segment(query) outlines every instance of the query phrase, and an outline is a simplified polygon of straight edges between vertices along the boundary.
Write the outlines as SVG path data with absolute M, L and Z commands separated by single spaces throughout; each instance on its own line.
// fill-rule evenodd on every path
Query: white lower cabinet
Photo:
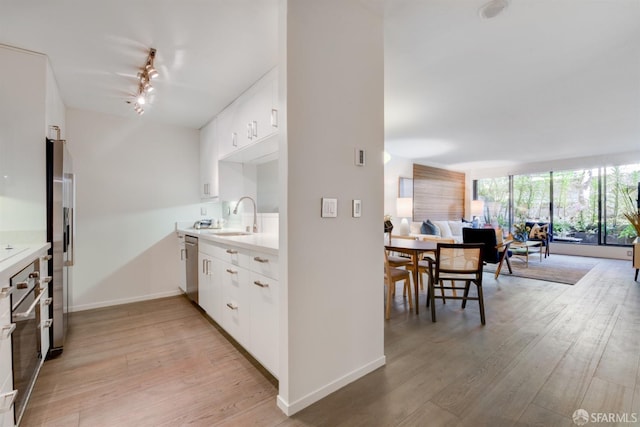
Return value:
M 277 256 L 226 245 L 199 240 L 199 305 L 228 333 L 277 378 L 278 372 L 278 305 Z
M 252 349 L 252 353 L 257 360 L 271 372 L 276 374 L 278 366 L 278 285 L 277 280 L 252 272 L 250 278 L 250 296 L 249 296 L 251 316 L 250 339 Z
M 250 317 L 251 315 L 248 297 L 248 289 L 249 271 L 245 268 L 220 260 L 220 267 L 222 294 L 222 314 L 221 323 L 222 327 L 242 345 L 249 350 L 251 346 L 249 335 Z
M 199 247 L 198 264 L 199 268 L 198 281 L 198 302 L 200 306 L 210 317 L 219 322 L 220 314 L 220 281 L 216 266 L 218 262 L 213 256 L 213 245 L 199 243 Z

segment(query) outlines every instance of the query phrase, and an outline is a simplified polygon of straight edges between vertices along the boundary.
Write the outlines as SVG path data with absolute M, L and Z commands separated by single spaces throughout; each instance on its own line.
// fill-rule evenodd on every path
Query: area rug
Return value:
M 530 255 L 528 265 L 525 261 L 524 257 L 514 256 L 510 259 L 514 276 L 560 283 L 574 285 L 596 265 L 600 260 L 597 258 L 563 255 L 552 254 L 548 257 L 544 258 L 540 261 L 539 255 L 536 253 Z M 484 268 L 485 272 L 495 273 L 497 265 L 491 264 L 487 264 Z M 500 275 L 509 275 L 508 269 L 506 263 L 502 267 Z

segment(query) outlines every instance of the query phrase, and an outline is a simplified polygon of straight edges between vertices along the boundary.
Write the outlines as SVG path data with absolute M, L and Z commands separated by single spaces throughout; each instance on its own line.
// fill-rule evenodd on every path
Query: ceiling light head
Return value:
M 146 99 L 145 98 L 144 93 L 139 93 L 136 99 L 137 104 L 142 105 L 143 105 L 146 103 Z
M 507 8 L 509 4 L 509 0 L 491 0 L 480 7 L 478 11 L 481 18 L 486 19 L 490 19 L 494 18 L 503 12 Z
M 142 86 L 143 86 L 143 90 L 145 93 L 149 93 L 153 91 L 154 88 L 153 87 L 147 80 L 146 82 L 144 82 Z
M 158 77 L 159 75 L 156 69 L 151 64 L 147 64 L 145 68 L 145 72 L 147 76 L 148 75 L 150 79 L 154 79 Z

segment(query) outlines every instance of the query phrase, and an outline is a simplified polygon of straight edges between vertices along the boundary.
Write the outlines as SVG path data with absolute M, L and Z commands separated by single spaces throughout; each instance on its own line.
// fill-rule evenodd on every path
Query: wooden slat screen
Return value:
M 413 221 L 423 221 L 427 219 L 436 220 L 460 220 L 464 215 L 465 179 L 466 174 L 443 169 L 413 164 Z

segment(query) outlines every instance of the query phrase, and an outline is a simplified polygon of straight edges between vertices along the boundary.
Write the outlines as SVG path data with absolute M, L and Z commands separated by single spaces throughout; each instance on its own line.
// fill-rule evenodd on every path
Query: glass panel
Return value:
M 605 203 L 603 226 L 605 244 L 630 245 L 636 236 L 636 232 L 634 228 L 623 214 L 626 206 L 623 197 L 627 197 L 621 191 L 629 192 L 634 202 L 636 201 L 638 196 L 637 191 L 640 180 L 640 164 L 622 166 L 606 168 L 605 183 L 605 188 L 603 192 Z
M 495 223 L 504 228 L 509 228 L 509 181 L 508 177 L 501 177 L 499 178 L 490 178 L 477 180 L 477 195 L 479 199 L 484 201 L 484 223 Z
M 570 171 L 559 171 L 553 173 L 554 189 L 553 236 L 554 241 L 558 242 L 588 244 L 598 244 L 598 169 L 582 169 Z
M 518 175 L 513 177 L 513 191 L 514 220 L 515 224 L 522 223 L 527 221 L 546 222 L 550 222 L 550 173 L 542 174 Z

